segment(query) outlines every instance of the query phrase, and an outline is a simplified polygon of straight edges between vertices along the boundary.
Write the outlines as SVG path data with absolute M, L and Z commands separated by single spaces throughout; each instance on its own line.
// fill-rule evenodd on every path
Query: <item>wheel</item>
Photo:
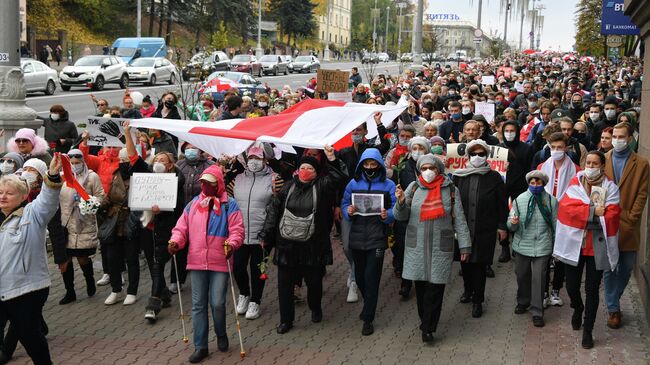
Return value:
M 46 95 L 53 95 L 56 89 L 56 85 L 53 80 L 48 80 L 48 82 L 45 91 L 44 91 Z
M 157 85 L 156 84 L 157 79 L 155 74 L 153 74 L 150 79 L 149 84 L 151 86 Z
M 176 82 L 176 77 L 174 73 L 172 73 L 168 82 L 170 85 L 174 85 Z
M 278 70 L 276 66 L 273 71 L 273 75 L 276 76 L 278 75 Z
M 125 89 L 128 87 L 129 83 L 128 75 L 125 74 L 121 77 L 119 85 L 121 89 Z
M 70 91 L 71 87 L 67 85 L 61 85 L 61 89 L 64 91 Z
M 288 67 L 286 67 L 284 73 L 284 75 L 288 75 L 289 72 Z
M 103 76 L 99 75 L 96 79 L 94 84 L 93 85 L 93 90 L 98 91 L 100 91 L 104 89 L 104 80 Z
M 263 71 L 261 66 L 258 71 L 258 75 L 256 76 L 261 77 L 263 76 Z

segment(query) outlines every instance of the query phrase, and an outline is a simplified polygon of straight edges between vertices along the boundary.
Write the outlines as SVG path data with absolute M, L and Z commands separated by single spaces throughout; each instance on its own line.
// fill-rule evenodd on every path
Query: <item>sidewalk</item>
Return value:
M 399 301 L 399 281 L 393 275 L 390 265 L 391 253 L 386 254 L 374 335 L 367 337 L 361 336 L 361 323 L 358 318 L 362 303 L 346 304 L 348 267 L 338 242 L 334 241 L 335 265 L 329 267 L 325 277 L 323 303 L 324 316 L 322 323 L 312 324 L 306 302 L 297 305 L 294 329 L 282 336 L 275 333 L 279 318 L 275 269 L 271 269 L 262 303 L 262 316 L 253 322 L 240 318 L 247 357 L 240 361 L 238 341 L 229 291 L 227 319 L 230 348 L 229 353 L 219 353 L 216 348 L 216 339 L 212 331 L 210 338 L 210 356 L 203 364 L 457 364 L 646 364 L 650 363 L 648 332 L 635 281 L 631 283 L 622 300 L 625 326 L 617 331 L 606 327 L 606 312 L 602 299 L 594 331 L 595 347 L 590 351 L 580 347 L 581 331 L 572 331 L 570 323 L 571 311 L 565 289 L 560 292 L 566 305 L 547 309 L 545 317 L 547 326 L 541 329 L 532 326 L 529 315 L 514 315 L 516 286 L 512 263 L 494 265 L 496 278 L 488 279 L 483 318 L 471 319 L 471 305 L 458 303 L 462 288 L 462 277 L 457 275 L 458 265 L 454 266 L 452 283 L 447 287 L 441 320 L 433 345 L 427 346 L 421 343 L 414 293 L 408 301 Z M 143 318 L 150 283 L 148 271 L 143 266 L 138 303 L 128 307 L 117 304 L 108 308 L 103 302 L 110 292 L 110 286 L 99 287 L 95 297 L 87 299 L 81 271 L 76 267 L 77 303 L 61 306 L 57 304 L 64 293 L 62 281 L 55 266 L 50 264 L 53 285 L 43 314 L 50 328 L 48 339 L 55 364 L 185 364 L 193 350 L 191 332 L 189 345 L 183 343 L 176 295 L 171 307 L 162 311 L 156 325 L 148 325 Z M 29 359 L 20 345 L 11 364 L 30 364 Z M 191 290 L 188 286 L 182 293 L 185 311 L 191 319 Z M 100 270 L 96 269 L 96 278 L 100 277 Z M 186 325 L 192 330 L 189 318 Z

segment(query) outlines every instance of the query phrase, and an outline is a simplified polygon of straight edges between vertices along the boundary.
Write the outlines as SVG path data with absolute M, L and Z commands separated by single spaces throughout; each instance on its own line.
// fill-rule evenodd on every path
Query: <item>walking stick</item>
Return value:
M 244 358 L 246 355 L 243 345 L 242 337 L 238 315 L 236 308 L 237 304 L 236 303 L 235 293 L 234 289 L 232 273 L 230 263 L 228 258 L 226 258 L 227 265 L 230 279 L 230 284 L 233 302 L 236 322 L 236 326 L 238 333 L 239 340 L 240 346 L 240 358 Z M 229 247 L 227 239 L 224 243 L 224 252 L 227 257 L 229 249 Z
M 180 309 L 180 317 L 182 325 L 183 337 L 182 339 L 184 343 L 188 343 L 189 341 L 188 337 L 187 337 L 184 318 L 185 317 L 183 309 L 182 300 L 180 290 L 181 292 L 181 286 L 180 286 L 178 270 L 177 265 L 176 255 L 175 254 L 171 257 L 173 257 L 173 262 L 176 275 L 177 290 L 178 298 Z

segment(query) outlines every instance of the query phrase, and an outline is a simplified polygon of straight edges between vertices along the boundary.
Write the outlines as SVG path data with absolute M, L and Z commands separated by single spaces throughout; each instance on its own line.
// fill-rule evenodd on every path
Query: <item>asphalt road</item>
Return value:
M 63 91 L 58 87 L 54 95 L 44 97 L 41 93 L 27 95 L 27 105 L 32 108 L 41 116 L 48 116 L 51 104 L 62 104 L 69 113 L 71 121 L 76 122 L 85 120 L 87 116 L 95 113 L 94 105 L 91 100 L 90 94 L 94 94 L 98 98 L 108 99 L 110 105 L 121 105 L 124 90 L 120 89 L 118 85 L 108 84 L 103 91 L 92 92 L 88 89 L 74 88 L 70 91 Z M 308 80 L 316 76 L 315 72 L 310 74 L 295 74 L 272 76 L 265 76 L 258 79 L 272 88 L 282 88 L 285 84 L 295 88 L 306 85 Z M 177 92 L 179 88 L 177 85 L 168 85 L 146 86 L 133 84 L 129 89 L 140 92 L 144 95 L 149 95 L 155 100 L 168 90 Z M 322 68 L 327 69 L 336 69 L 348 71 L 354 66 L 358 66 L 364 82 L 366 77 L 359 62 L 333 62 L 331 63 L 323 63 Z M 375 73 L 386 72 L 393 74 L 398 73 L 399 63 L 381 63 L 375 66 Z

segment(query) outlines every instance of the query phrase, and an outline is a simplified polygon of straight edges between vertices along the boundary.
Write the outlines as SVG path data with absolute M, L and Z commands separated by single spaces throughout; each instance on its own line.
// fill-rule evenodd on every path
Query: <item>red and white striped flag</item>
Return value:
M 325 144 L 333 145 L 348 135 L 351 131 L 362 123 L 367 122 L 368 130 L 367 139 L 377 136 L 377 128 L 373 118 L 376 112 L 382 112 L 382 124 L 388 127 L 405 110 L 407 103 L 404 98 L 396 105 L 389 106 L 310 99 L 297 104 L 277 115 L 245 119 L 235 119 L 213 122 L 205 122 L 151 118 L 132 120 L 130 125 L 134 127 L 159 129 L 174 135 L 181 140 L 186 141 L 209 153 L 214 156 L 233 155 L 243 152 L 252 142 L 273 142 L 285 151 L 293 151 L 292 146 L 322 149 Z
M 587 194 L 584 187 L 580 181 L 585 171 L 580 171 L 571 180 L 563 198 L 559 201 L 553 256 L 564 260 L 577 266 L 581 251 L 586 228 L 590 212 L 590 198 Z M 618 236 L 620 220 L 619 191 L 615 183 L 605 177 L 601 185 L 607 192 L 605 200 L 605 215 L 600 217 L 600 223 L 606 240 L 607 254 L 611 269 L 614 270 L 617 264 L 619 255 L 618 242 Z

